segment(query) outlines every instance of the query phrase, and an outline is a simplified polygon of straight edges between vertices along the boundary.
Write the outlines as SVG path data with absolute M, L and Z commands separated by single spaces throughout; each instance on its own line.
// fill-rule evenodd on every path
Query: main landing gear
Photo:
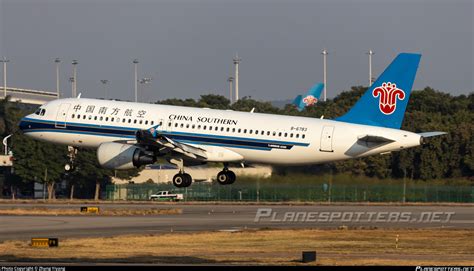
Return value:
M 227 164 L 224 164 L 224 169 L 218 173 L 217 178 L 217 182 L 222 185 L 226 185 L 234 183 L 236 179 L 236 176 L 234 172 L 229 170 Z
M 179 173 L 173 176 L 173 185 L 179 188 L 188 187 L 192 184 L 192 176 L 184 172 L 184 164 L 182 159 L 172 159 L 171 158 L 170 163 L 177 165 L 179 169 Z
M 65 164 L 64 168 L 66 172 L 70 172 L 74 170 L 75 168 L 74 162 L 77 154 L 77 148 L 76 148 L 72 146 L 68 146 L 68 154 L 69 162 Z
M 173 185 L 179 188 L 189 187 L 192 184 L 193 180 L 190 174 L 184 172 L 184 164 L 182 159 L 170 159 L 169 162 L 179 167 L 179 172 L 173 178 Z M 228 169 L 228 165 L 226 162 L 224 165 L 224 169 L 218 173 L 217 178 L 217 182 L 221 185 L 226 185 L 234 183 L 236 179 L 236 174 Z

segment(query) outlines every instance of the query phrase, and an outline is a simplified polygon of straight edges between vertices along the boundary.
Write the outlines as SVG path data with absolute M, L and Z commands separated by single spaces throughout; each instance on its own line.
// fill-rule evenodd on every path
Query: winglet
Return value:
M 153 137 L 156 138 L 158 133 L 157 131 L 159 126 L 161 125 L 159 124 L 156 125 L 151 127 L 148 130 Z

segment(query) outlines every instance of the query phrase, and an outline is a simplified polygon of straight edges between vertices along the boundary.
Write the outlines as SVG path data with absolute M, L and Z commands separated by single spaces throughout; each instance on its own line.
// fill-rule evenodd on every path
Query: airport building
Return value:
M 112 178 L 112 184 L 124 184 L 133 183 L 137 184 L 144 183 L 168 183 L 172 182 L 172 179 L 178 170 L 176 167 L 168 165 L 150 165 L 140 172 L 139 175 L 129 180 L 125 180 L 117 178 Z M 218 172 L 222 170 L 220 167 L 210 167 L 205 165 L 203 166 L 190 167 L 185 169 L 187 173 L 191 174 L 196 182 L 210 182 L 216 178 Z M 269 178 L 272 174 L 272 167 L 268 166 L 258 166 L 254 167 L 244 167 L 246 168 L 237 167 L 231 169 L 239 176 L 248 176 L 264 178 Z

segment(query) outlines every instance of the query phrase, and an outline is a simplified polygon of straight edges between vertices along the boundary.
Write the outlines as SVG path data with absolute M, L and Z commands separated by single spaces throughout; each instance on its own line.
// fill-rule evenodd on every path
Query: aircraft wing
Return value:
M 150 146 L 157 148 L 161 151 L 167 150 L 179 153 L 184 155 L 190 158 L 199 160 L 203 160 L 207 159 L 207 155 L 206 150 L 184 143 L 175 141 L 170 138 L 160 134 L 156 131 L 156 127 L 146 130 L 141 130 L 137 131 L 136 136 L 137 143 L 141 145 Z

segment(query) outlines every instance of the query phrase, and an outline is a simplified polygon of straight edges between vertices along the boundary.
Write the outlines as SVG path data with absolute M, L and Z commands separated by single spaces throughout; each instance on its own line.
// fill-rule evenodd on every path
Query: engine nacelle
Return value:
M 117 143 L 113 142 L 108 142 L 100 145 L 97 150 L 97 157 L 99 164 L 105 168 L 114 169 L 131 169 L 135 167 L 139 167 L 143 165 L 152 164 L 156 161 L 156 159 L 152 152 L 146 151 L 138 147 L 133 145 Z

